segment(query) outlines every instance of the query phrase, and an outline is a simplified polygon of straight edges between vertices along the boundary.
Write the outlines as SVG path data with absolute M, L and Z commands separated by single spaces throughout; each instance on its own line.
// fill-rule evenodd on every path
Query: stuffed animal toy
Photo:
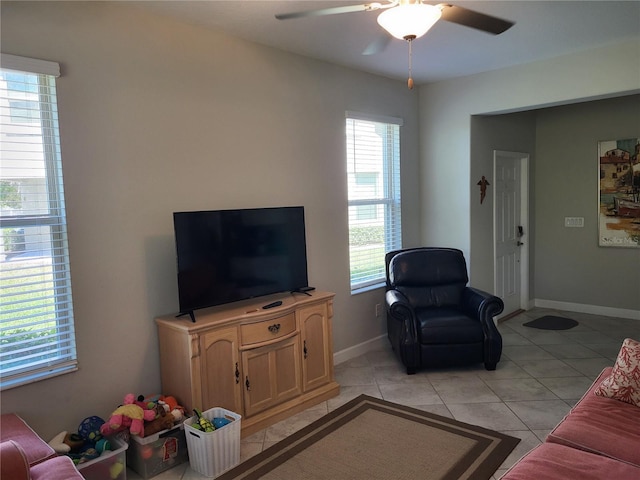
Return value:
M 55 453 L 63 454 L 70 453 L 71 449 L 70 445 L 64 442 L 65 438 L 67 437 L 68 433 L 67 431 L 62 431 L 47 443 L 57 452 Z
M 179 404 L 175 397 L 171 396 L 167 396 L 160 394 L 147 395 L 149 396 L 139 395 L 137 398 L 137 404 L 143 407 L 143 408 L 152 409 L 158 406 L 162 406 L 166 413 L 171 413 L 174 419 L 174 423 L 181 422 L 184 418 L 185 409 Z
M 70 433 L 64 431 L 55 436 L 48 444 L 59 454 L 75 454 L 94 447 L 102 438 L 100 431 L 101 426 L 105 423 L 103 419 L 97 416 L 92 416 L 84 419 L 80 424 L 76 433 Z
M 137 404 L 144 407 L 142 408 L 152 409 L 156 407 L 159 400 L 164 397 L 160 394 L 155 394 L 147 396 L 142 395 L 138 395 L 137 400 Z
M 116 409 L 111 415 L 109 419 L 100 429 L 101 435 L 111 435 L 120 431 L 128 428 L 131 434 L 141 436 L 144 434 L 144 421 L 150 421 L 155 419 L 156 414 L 154 410 L 147 410 L 143 408 L 135 403 L 135 398 L 133 394 L 125 395 L 124 404 Z
M 184 417 L 184 407 L 180 406 L 174 396 L 162 396 L 158 403 L 163 406 L 164 406 L 166 411 L 172 415 L 175 423 L 181 422 Z
M 145 437 L 152 435 L 160 431 L 172 428 L 174 425 L 174 420 L 173 416 L 165 412 L 164 408 L 160 405 L 156 408 L 158 415 L 154 420 L 145 422 L 144 425 L 144 432 L 142 436 Z

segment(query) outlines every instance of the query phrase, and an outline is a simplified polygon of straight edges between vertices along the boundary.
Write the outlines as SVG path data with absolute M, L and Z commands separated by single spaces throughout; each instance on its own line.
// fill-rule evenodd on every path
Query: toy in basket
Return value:
M 196 415 L 185 420 L 184 424 L 190 465 L 192 469 L 207 477 L 215 478 L 238 464 L 240 460 L 240 449 L 241 415 L 222 408 L 217 407 L 202 412 L 196 411 Z M 216 422 L 221 427 L 215 427 Z

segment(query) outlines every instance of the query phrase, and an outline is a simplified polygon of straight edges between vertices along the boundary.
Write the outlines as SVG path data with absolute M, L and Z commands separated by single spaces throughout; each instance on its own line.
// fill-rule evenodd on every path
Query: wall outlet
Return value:
M 564 227 L 577 227 L 579 228 L 584 227 L 584 217 L 565 217 Z
M 382 308 L 381 304 L 376 304 L 375 307 L 375 315 L 376 317 L 380 317 L 382 312 Z

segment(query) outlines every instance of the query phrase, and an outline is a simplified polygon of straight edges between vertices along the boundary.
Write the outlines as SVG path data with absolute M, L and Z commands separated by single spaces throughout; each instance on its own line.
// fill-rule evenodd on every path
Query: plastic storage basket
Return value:
M 187 461 L 188 457 L 187 448 L 184 429 L 182 424 L 179 424 L 170 429 L 161 431 L 146 437 L 132 436 L 129 443 L 129 447 L 126 453 L 128 467 L 135 471 L 144 479 L 148 479 L 160 473 Z
M 81 475 L 87 480 L 126 480 L 126 452 L 128 445 L 125 440 L 117 436 L 109 438 L 113 450 L 106 452 L 94 459 L 76 466 Z
M 201 412 L 205 418 L 212 421 L 217 417 L 224 417 L 232 421 L 228 424 L 211 432 L 203 432 L 192 427 L 193 423 L 197 421 L 197 417 L 192 417 L 185 420 L 184 425 L 190 465 L 192 469 L 207 477 L 214 478 L 239 464 L 240 454 L 241 415 L 222 408 L 217 407 Z

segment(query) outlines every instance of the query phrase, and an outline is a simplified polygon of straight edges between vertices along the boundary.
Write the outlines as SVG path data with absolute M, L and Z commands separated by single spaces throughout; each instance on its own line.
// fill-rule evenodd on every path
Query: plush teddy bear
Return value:
M 163 430 L 169 429 L 174 426 L 174 420 L 173 416 L 167 413 L 161 405 L 156 406 L 157 417 L 154 420 L 145 422 L 144 427 L 144 432 L 142 436 L 146 437 L 147 436 L 152 435 Z
M 147 410 L 143 408 L 135 403 L 135 398 L 133 394 L 127 394 L 124 399 L 124 404 L 113 411 L 108 421 L 104 423 L 100 429 L 101 435 L 111 435 L 115 433 L 128 428 L 131 434 L 140 436 L 144 435 L 144 421 L 150 421 L 154 419 L 156 415 L 155 410 Z

